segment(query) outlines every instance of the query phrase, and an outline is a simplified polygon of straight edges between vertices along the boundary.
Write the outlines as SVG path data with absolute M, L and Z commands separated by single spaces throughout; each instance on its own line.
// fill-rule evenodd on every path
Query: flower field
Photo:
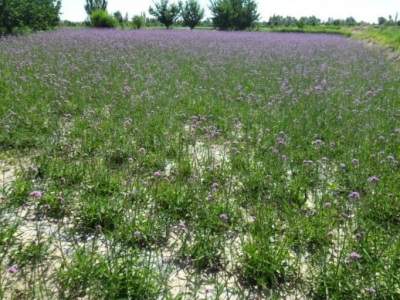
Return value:
M 0 39 L 0 299 L 400 299 L 400 177 L 398 160 L 400 155 L 400 66 L 386 58 L 379 50 L 342 36 L 316 34 L 158 30 L 133 31 L 83 29 L 57 31 Z

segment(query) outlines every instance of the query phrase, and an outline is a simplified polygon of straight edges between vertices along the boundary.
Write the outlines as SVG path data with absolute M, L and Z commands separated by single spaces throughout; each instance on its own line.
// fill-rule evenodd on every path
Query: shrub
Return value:
M 112 28 L 116 27 L 116 23 L 115 21 L 106 11 L 102 10 L 95 10 L 90 16 L 91 25 L 94 27 L 103 28 Z

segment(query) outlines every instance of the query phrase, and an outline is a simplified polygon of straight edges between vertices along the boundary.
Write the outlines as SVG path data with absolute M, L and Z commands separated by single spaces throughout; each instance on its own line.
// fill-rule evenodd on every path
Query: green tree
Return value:
M 184 26 L 188 26 L 191 30 L 200 23 L 204 16 L 205 11 L 204 10 L 197 1 L 198 0 L 187 0 L 184 6 L 182 6 L 182 13 L 181 13 L 183 20 L 183 24 Z
M 254 27 L 259 18 L 257 7 L 255 0 L 210 0 L 210 8 L 213 18 L 212 18 L 214 27 L 218 28 L 222 30 L 242 30 Z
M 379 17 L 378 20 L 378 24 L 380 25 L 384 25 L 387 21 L 387 19 L 383 17 Z
M 176 4 L 172 3 L 170 5 L 168 0 L 161 0 L 158 2 L 154 3 L 155 8 L 151 7 L 149 7 L 149 11 L 150 15 L 154 16 L 159 22 L 165 25 L 168 30 L 174 22 L 175 23 L 178 18 L 180 14 L 180 7 Z
M 349 26 L 353 26 L 357 25 L 357 22 L 354 17 L 348 17 L 347 19 L 346 17 L 345 24 L 345 25 Z
M 96 10 L 101 10 L 106 11 L 108 3 L 107 0 L 86 0 L 86 3 L 84 7 L 86 11 L 89 16 Z
M 123 30 L 124 28 L 124 19 L 121 12 L 119 10 L 115 12 L 114 11 L 114 16 L 115 20 L 119 23 Z
M 61 6 L 61 0 L 0 0 L 0 35 L 15 33 L 22 29 L 26 29 L 35 31 L 38 30 L 46 30 L 58 26 L 60 21 L 59 17 Z
M 142 15 L 137 15 L 133 16 L 132 21 L 132 22 L 134 26 L 134 28 L 139 29 L 140 29 L 145 25 L 146 21 L 145 17 L 142 13 Z

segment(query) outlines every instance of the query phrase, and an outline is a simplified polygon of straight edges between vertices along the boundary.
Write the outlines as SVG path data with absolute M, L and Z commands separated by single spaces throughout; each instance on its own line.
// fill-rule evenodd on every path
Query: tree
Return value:
M 188 0 L 182 8 L 182 13 L 181 13 L 183 20 L 183 24 L 184 26 L 188 26 L 191 30 L 196 26 L 197 26 L 202 19 L 203 19 L 205 11 L 204 10 L 197 1 L 198 0 Z
M 348 17 L 347 19 L 346 17 L 345 24 L 345 25 L 349 26 L 353 26 L 357 25 L 357 22 L 354 17 Z
M 144 14 L 140 15 L 137 15 L 133 16 L 132 21 L 133 24 L 136 29 L 140 29 L 145 25 L 146 21 Z
M 254 27 L 255 23 L 259 19 L 259 15 L 257 11 L 257 5 L 255 0 L 210 0 L 210 9 L 213 16 L 212 18 L 214 27 L 218 28 L 222 30 L 242 30 Z
M 31 30 L 35 31 L 40 30 L 46 30 L 58 26 L 60 21 L 59 17 L 61 6 L 61 0 L 0 0 L 0 35 L 21 32 L 25 30 Z
M 121 12 L 119 10 L 115 12 L 114 11 L 114 16 L 115 20 L 119 23 L 123 30 L 124 28 L 124 19 Z
M 155 17 L 159 22 L 165 25 L 168 30 L 175 21 L 176 23 L 176 21 L 180 14 L 180 7 L 174 3 L 170 4 L 168 0 L 160 0 L 160 2 L 154 3 L 155 7 L 156 8 L 150 7 L 149 8 L 149 13 Z
M 108 3 L 107 4 L 107 0 L 86 0 L 86 3 L 84 7 L 86 11 L 89 16 L 96 10 L 101 10 L 106 11 Z
M 379 17 L 378 19 L 378 23 L 379 25 L 383 25 L 387 22 L 386 18 L 382 17 Z

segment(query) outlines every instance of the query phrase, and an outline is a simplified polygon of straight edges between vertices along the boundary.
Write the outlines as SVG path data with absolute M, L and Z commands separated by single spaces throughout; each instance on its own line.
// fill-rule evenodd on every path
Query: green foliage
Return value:
M 93 27 L 102 28 L 112 28 L 116 26 L 115 21 L 106 11 L 102 10 L 94 10 L 90 16 L 91 23 Z
M 297 21 L 296 22 L 296 26 L 299 28 L 304 28 L 306 21 L 307 20 L 303 17 L 302 17 Z
M 6 34 L 18 34 L 25 33 L 30 31 L 45 30 L 58 26 L 59 22 L 59 15 L 61 7 L 61 0 L 48 0 L 0 0 L 0 36 Z
M 132 22 L 133 24 L 135 29 L 140 29 L 145 25 L 146 21 L 143 15 L 135 15 L 134 17 L 133 15 Z
M 378 20 L 378 24 L 380 25 L 384 25 L 387 21 L 387 19 L 383 17 L 379 17 Z
M 203 19 L 204 15 L 204 10 L 196 0 L 188 0 L 182 8 L 182 12 L 183 24 L 185 26 L 191 27 L 189 28 L 192 29 L 199 24 L 199 22 Z
M 153 16 L 160 22 L 165 25 L 168 30 L 178 18 L 180 13 L 180 9 L 178 5 L 174 4 L 175 3 L 169 4 L 169 0 L 160 0 L 160 2 L 156 3 L 154 3 L 155 7 L 156 8 L 150 7 L 149 8 L 149 13 Z
M 114 14 L 114 16 L 115 20 L 119 23 L 122 28 L 124 28 L 124 19 L 120 11 L 116 11 Z
M 218 28 L 222 30 L 244 30 L 248 28 L 253 28 L 256 22 L 259 18 L 259 15 L 257 11 L 257 3 L 253 0 L 210 0 L 210 8 L 213 18 L 212 18 L 214 27 Z
M 106 11 L 108 3 L 106 0 L 86 0 L 86 3 L 84 7 L 88 15 L 90 15 L 96 10 L 102 10 Z

